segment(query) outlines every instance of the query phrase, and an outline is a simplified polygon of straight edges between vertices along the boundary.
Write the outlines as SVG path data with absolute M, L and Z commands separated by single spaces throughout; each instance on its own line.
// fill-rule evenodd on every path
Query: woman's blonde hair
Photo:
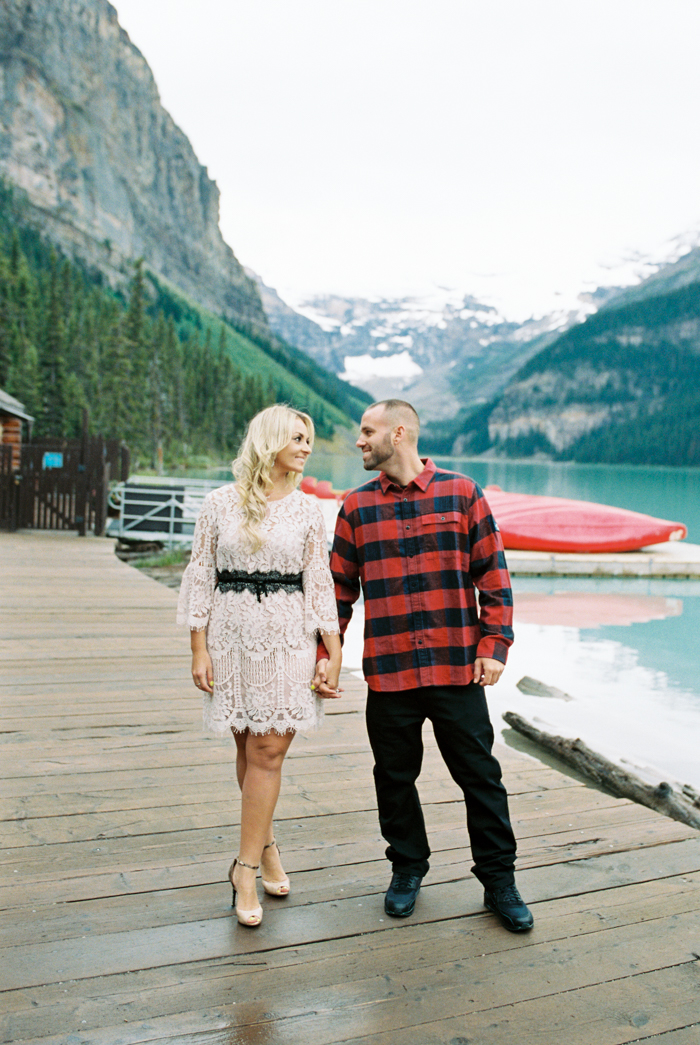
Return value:
M 276 404 L 261 411 L 251 419 L 245 436 L 232 466 L 244 519 L 241 531 L 255 553 L 265 544 L 260 529 L 268 508 L 267 496 L 273 485 L 270 475 L 277 456 L 291 441 L 296 421 L 301 420 L 306 426 L 311 446 L 314 439 L 314 428 L 312 420 L 307 414 L 282 404 Z M 297 486 L 301 479 L 300 473 L 288 472 L 287 478 L 291 485 Z

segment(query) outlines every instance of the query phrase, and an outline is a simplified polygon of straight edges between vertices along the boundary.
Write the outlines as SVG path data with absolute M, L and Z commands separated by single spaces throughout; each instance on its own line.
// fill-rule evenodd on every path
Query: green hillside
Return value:
M 614 302 L 558 337 L 523 366 L 496 400 L 464 420 L 462 443 L 476 452 L 490 449 L 510 457 L 543 454 L 554 459 L 586 462 L 700 466 L 700 283 L 691 283 L 669 290 L 668 284 L 655 279 L 645 296 Z M 575 431 L 580 418 L 588 418 L 588 431 Z
M 141 465 L 154 463 L 160 449 L 167 464 L 181 463 L 197 455 L 228 457 L 234 452 L 250 416 L 273 401 L 287 402 L 312 414 L 320 436 L 331 437 L 335 426 L 348 426 L 360 416 L 370 398 L 313 363 L 298 350 L 273 337 L 238 329 L 167 287 L 136 262 L 127 288 L 110 288 L 103 275 L 61 255 L 26 218 L 21 193 L 0 184 L 0 386 L 20 400 L 36 419 L 34 437 L 79 435 L 84 407 L 88 407 L 92 431 L 126 440 Z

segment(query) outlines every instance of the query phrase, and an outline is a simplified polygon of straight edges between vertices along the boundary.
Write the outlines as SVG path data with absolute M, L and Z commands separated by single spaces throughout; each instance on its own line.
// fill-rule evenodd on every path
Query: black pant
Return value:
M 421 805 L 415 783 L 420 773 L 423 753 L 422 727 L 426 717 L 431 720 L 437 744 L 447 767 L 464 795 L 475 876 L 489 889 L 513 882 L 516 844 L 509 818 L 507 794 L 502 782 L 500 765 L 492 753 L 494 736 L 483 688 L 473 683 L 467 686 L 431 687 L 385 693 L 369 690 L 366 713 L 368 734 L 375 761 L 374 774 L 381 831 L 388 844 L 386 854 L 394 869 L 422 876 L 428 871 L 430 852 Z

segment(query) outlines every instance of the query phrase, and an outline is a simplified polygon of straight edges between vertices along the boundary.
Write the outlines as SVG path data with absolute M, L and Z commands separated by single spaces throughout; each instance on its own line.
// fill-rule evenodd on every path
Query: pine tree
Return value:
M 66 410 L 64 348 L 64 323 L 62 314 L 56 256 L 52 252 L 48 294 L 48 302 L 43 333 L 39 351 L 39 358 L 41 389 L 41 405 L 37 419 L 37 435 L 57 437 L 65 434 L 65 414 Z
M 133 412 L 130 427 L 139 445 L 145 448 L 149 443 L 149 424 L 151 391 L 150 386 L 150 356 L 147 332 L 145 278 L 143 268 L 143 259 L 138 259 L 134 267 L 134 274 L 130 283 L 128 304 L 123 326 L 122 334 L 125 347 L 130 359 L 130 375 L 131 385 L 130 396 Z
M 162 367 L 162 353 L 166 338 L 166 326 L 164 317 L 161 311 L 152 330 L 151 345 L 151 355 L 148 378 L 148 383 L 150 400 L 149 405 L 151 456 L 152 466 L 162 475 L 164 445 L 164 416 L 165 400 L 163 383 L 164 379 Z
M 117 317 L 106 336 L 102 354 L 103 379 L 102 384 L 102 420 L 103 434 L 108 437 L 122 438 L 132 429 L 133 415 L 133 406 L 131 397 L 132 383 L 132 363 L 129 350 L 130 343 L 125 336 L 121 321 Z
M 28 341 L 16 326 L 12 332 L 12 361 L 8 377 L 7 385 L 8 391 L 22 403 L 30 416 L 38 417 L 42 408 L 41 397 L 41 385 L 39 359 L 39 355 L 35 346 Z
M 11 365 L 11 330 L 13 309 L 10 294 L 11 270 L 5 259 L 0 257 L 0 387 L 6 387 Z

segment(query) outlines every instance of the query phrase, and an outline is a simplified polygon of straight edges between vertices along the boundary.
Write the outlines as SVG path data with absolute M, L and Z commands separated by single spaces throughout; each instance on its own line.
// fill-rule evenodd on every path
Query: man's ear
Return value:
M 405 436 L 405 426 L 399 424 L 394 430 L 394 440 L 393 440 L 395 444 L 402 442 Z

